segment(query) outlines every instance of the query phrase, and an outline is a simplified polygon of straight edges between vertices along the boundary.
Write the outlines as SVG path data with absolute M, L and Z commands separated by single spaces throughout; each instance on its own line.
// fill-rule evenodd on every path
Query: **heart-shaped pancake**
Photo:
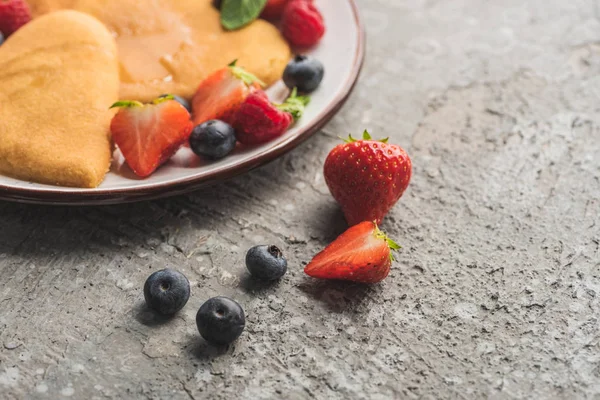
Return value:
M 161 94 L 170 93 L 189 98 L 193 95 L 200 82 L 211 73 L 237 59 L 239 64 L 269 84 L 279 80 L 291 54 L 290 48 L 275 26 L 263 20 L 258 20 L 237 31 L 227 32 L 220 26 L 219 13 L 211 4 L 213 0 L 27 0 L 35 16 L 59 9 L 68 8 L 91 14 L 104 23 L 116 38 L 120 60 L 121 84 L 121 98 L 149 101 Z
M 110 166 L 111 152 L 109 126 L 112 114 L 108 109 L 112 103 L 118 99 L 119 79 L 117 52 L 115 40 L 103 24 L 91 16 L 75 11 L 60 11 L 46 15 L 31 22 L 12 35 L 0 48 L 0 173 L 21 179 L 50 184 L 79 187 L 96 187 L 101 183 Z

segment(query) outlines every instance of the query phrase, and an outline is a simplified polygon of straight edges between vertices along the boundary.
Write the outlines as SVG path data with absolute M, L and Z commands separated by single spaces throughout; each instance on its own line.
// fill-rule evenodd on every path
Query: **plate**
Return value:
M 286 134 L 264 145 L 248 148 L 238 147 L 231 155 L 220 161 L 208 163 L 202 161 L 187 148 L 183 148 L 167 163 L 146 179 L 138 179 L 124 163 L 117 149 L 110 171 L 101 185 L 93 189 L 67 188 L 33 183 L 0 176 L 0 199 L 30 203 L 65 205 L 87 205 L 124 203 L 176 195 L 192 191 L 204 186 L 225 180 L 253 169 L 271 161 L 294 148 L 324 126 L 342 106 L 350 94 L 358 78 L 364 57 L 365 45 L 364 27 L 354 0 L 315 0 L 326 21 L 327 32 L 319 45 L 307 53 L 323 61 L 325 68 L 325 76 L 320 88 L 311 95 L 311 101 L 304 115 Z M 285 97 L 287 90 L 280 81 L 268 90 L 269 96 L 275 100 Z

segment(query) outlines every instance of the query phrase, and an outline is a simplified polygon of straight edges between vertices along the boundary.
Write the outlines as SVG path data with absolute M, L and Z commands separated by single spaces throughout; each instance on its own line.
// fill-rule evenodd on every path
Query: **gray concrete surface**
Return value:
M 233 181 L 187 196 L 132 205 L 90 208 L 59 208 L 0 203 L 0 392 L 2 398 L 164 399 L 351 399 L 600 398 L 600 346 L 598 311 L 600 307 L 600 37 L 599 4 L 591 0 L 361 0 L 360 5 L 369 30 L 368 56 L 362 78 L 350 102 L 320 134 L 278 161 Z M 344 229 L 343 220 L 320 175 L 323 160 L 339 135 L 366 129 L 406 146 L 415 164 L 413 184 L 382 227 L 405 246 L 388 280 L 376 286 L 313 282 L 302 275 L 302 264 Z M 241 340 L 229 349 L 215 349 L 200 341 L 194 322 L 195 311 L 205 299 L 220 294 L 234 297 L 246 307 L 249 325 Z M 141 287 L 148 273 L 168 265 L 184 271 L 193 283 L 193 296 L 184 311 L 172 321 L 158 321 L 143 308 Z M 245 249 L 256 243 L 274 243 L 285 249 L 291 265 L 288 275 L 278 284 L 261 288 L 249 281 L 242 262 Z

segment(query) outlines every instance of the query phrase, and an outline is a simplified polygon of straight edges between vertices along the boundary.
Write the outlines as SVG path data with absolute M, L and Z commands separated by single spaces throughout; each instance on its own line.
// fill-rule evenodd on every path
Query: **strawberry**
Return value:
M 236 66 L 236 60 L 230 64 L 230 65 L 215 72 L 204 80 L 198 88 L 192 100 L 193 120 L 195 125 L 199 125 L 209 120 L 218 119 L 231 124 L 231 119 L 239 107 L 250 93 L 264 85 L 258 78 L 244 70 L 243 68 Z
M 387 143 L 387 139 L 380 141 L 371 140 L 370 134 L 366 130 L 363 135 L 363 140 L 356 140 L 350 136 L 346 143 L 338 145 L 329 153 L 324 166 L 324 176 L 327 184 L 333 196 L 341 206 L 347 221 L 351 226 L 364 221 L 375 221 L 379 223 L 402 195 L 409 184 L 412 172 L 412 165 L 411 160 L 407 154 L 401 147 Z
M 323 36 L 325 32 L 325 27 L 323 17 L 318 9 L 312 1 L 302 0 L 291 0 L 286 5 L 283 11 L 281 23 L 281 30 L 283 35 L 291 45 L 299 47 L 309 47 L 317 44 Z
M 387 237 L 377 226 L 374 222 L 366 221 L 350 228 L 318 254 L 313 259 L 305 268 L 305 273 L 312 277 L 323 279 L 332 279 L 345 280 L 364 283 L 377 283 L 386 278 L 389 273 L 393 258 L 391 251 L 401 248 L 395 242 Z
M 111 124 L 112 137 L 122 152 L 129 167 L 140 177 L 146 177 L 153 173 L 158 167 L 169 159 L 188 138 L 193 128 L 188 111 L 171 96 L 163 96 L 146 105 L 136 101 L 121 101 L 114 104 L 111 108 L 120 108 L 119 112 L 113 117 Z
M 31 12 L 29 7 L 25 0 L 0 0 L 0 32 L 2 32 L 5 37 L 9 36 L 31 20 Z
M 288 0 L 268 0 L 261 14 L 261 17 L 266 19 L 273 20 L 279 19 L 281 16 Z
M 298 96 L 295 88 L 288 99 L 282 104 L 274 104 L 270 102 L 265 92 L 261 90 L 253 91 L 241 105 L 235 116 L 234 127 L 238 141 L 244 144 L 249 145 L 264 143 L 282 135 L 291 126 L 293 122 L 301 117 L 303 113 L 305 105 L 309 103 L 309 97 L 305 96 Z

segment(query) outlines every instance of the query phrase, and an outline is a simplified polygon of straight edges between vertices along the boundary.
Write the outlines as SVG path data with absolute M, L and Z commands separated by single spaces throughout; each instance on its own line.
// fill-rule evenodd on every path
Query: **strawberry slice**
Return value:
M 393 259 L 391 251 L 401 247 L 386 236 L 377 226 L 374 222 L 365 221 L 350 228 L 322 251 L 314 257 L 304 270 L 307 275 L 315 278 L 345 280 L 363 283 L 377 283 L 386 278 L 389 273 Z
M 239 107 L 250 93 L 264 85 L 258 78 L 236 65 L 236 60 L 229 65 L 215 72 L 204 80 L 198 88 L 192 100 L 193 120 L 194 124 L 198 125 L 213 119 L 218 119 L 231 124 L 232 118 Z
M 146 105 L 136 101 L 121 101 L 114 104 L 111 108 L 120 108 L 119 112 L 113 117 L 111 124 L 112 137 L 122 152 L 129 167 L 140 177 L 146 177 L 153 173 L 158 167 L 169 159 L 189 137 L 193 128 L 189 113 L 181 104 L 174 100 L 172 96 L 163 96 Z

